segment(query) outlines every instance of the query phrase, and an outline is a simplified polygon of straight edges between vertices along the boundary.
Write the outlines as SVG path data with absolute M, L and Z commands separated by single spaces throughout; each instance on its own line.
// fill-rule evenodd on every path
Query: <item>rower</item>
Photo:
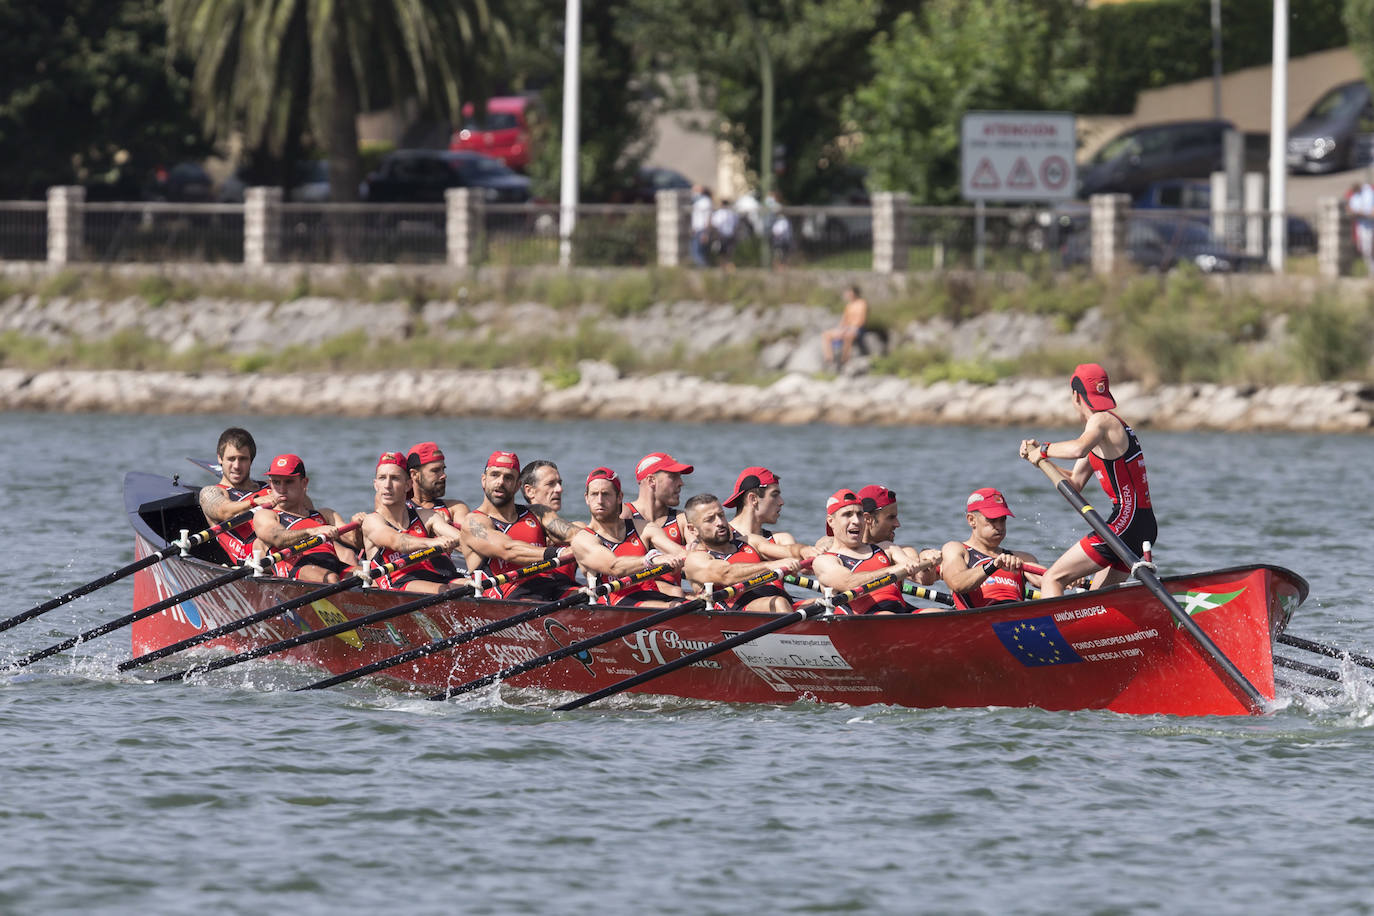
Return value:
M 271 550 L 281 550 L 318 535 L 325 538 L 325 542 L 278 564 L 277 575 L 308 582 L 334 583 L 357 561 L 356 551 L 361 550 L 361 541 L 356 531 L 351 531 L 344 537 L 338 537 L 338 528 L 345 524 L 339 513 L 327 507 L 312 508 L 308 501 L 307 491 L 309 480 L 303 460 L 295 454 L 283 454 L 275 457 L 268 466 L 267 477 L 277 505 L 255 513 L 253 527 L 258 539 Z
M 781 494 L 780 479 L 766 467 L 755 466 L 744 469 L 737 478 L 733 493 L 721 504 L 727 508 L 733 508 L 737 511 L 730 523 L 736 533 L 747 540 L 765 560 L 789 558 L 806 559 L 819 555 L 820 551 L 812 546 L 798 544 L 793 536 L 786 532 L 768 530 L 764 525 L 777 523 L 784 502 Z
M 382 588 L 434 594 L 467 581 L 461 577 L 447 553 L 459 545 L 462 533 L 437 510 L 417 506 L 407 501 L 411 477 L 406 454 L 390 450 L 379 457 L 374 476 L 374 510 L 360 518 L 367 558 L 379 566 L 399 561 L 407 554 L 432 546 L 440 548 L 443 554 L 377 579 L 373 584 Z
M 682 464 L 666 453 L 658 452 L 647 455 L 637 464 L 635 474 L 640 489 L 635 500 L 627 503 L 622 511 L 625 518 L 641 518 L 659 525 L 667 535 L 682 545 L 686 545 L 682 515 L 674 509 L 678 504 L 683 483 L 682 477 L 695 471 L 692 465 Z
M 896 532 L 901 525 L 898 515 L 897 495 L 893 490 L 881 485 L 868 485 L 857 491 L 864 512 L 864 541 L 881 547 L 909 563 L 924 568 L 913 579 L 923 585 L 932 585 L 938 577 L 941 550 L 932 548 L 920 550 L 910 546 L 894 544 Z M 927 559 L 933 561 L 930 565 L 926 564 Z
M 490 455 L 480 478 L 485 500 L 464 519 L 462 547 L 469 569 L 491 575 L 504 574 L 547 559 L 560 557 L 560 548 L 550 544 L 549 535 L 568 540 L 576 529 L 572 524 L 560 518 L 554 510 L 541 504 L 527 506 L 515 504 L 520 462 L 515 453 L 497 450 Z M 498 586 L 497 595 L 514 600 L 531 599 L 549 602 L 562 597 L 566 590 L 566 581 L 545 576 L 533 576 Z
M 801 566 L 797 559 L 765 561 L 754 547 L 734 531 L 727 520 L 723 506 L 716 496 L 705 493 L 692 496 L 687 502 L 683 514 L 689 534 L 697 543 L 697 547 L 688 551 L 683 566 L 684 577 L 703 585 L 730 586 L 771 571 L 782 573 L 797 572 Z M 758 612 L 786 613 L 794 610 L 791 598 L 783 587 L 775 582 L 750 588 L 730 603 L 730 609 Z
M 269 487 L 251 478 L 251 468 L 257 449 L 252 435 L 244 428 L 230 427 L 222 431 L 215 450 L 222 473 L 220 482 L 201 488 L 197 498 L 203 513 L 210 523 L 217 524 L 250 509 L 276 506 L 276 499 Z M 252 522 L 247 521 L 231 530 L 217 534 L 217 541 L 234 564 L 241 563 L 252 555 L 255 537 Z
M 536 459 L 524 465 L 519 476 L 521 492 L 527 504 L 547 506 L 557 513 L 562 511 L 563 481 L 556 463 L 545 459 Z M 548 575 L 552 578 L 560 580 L 563 589 L 576 588 L 577 563 L 573 558 L 566 563 L 551 571 Z M 549 541 L 553 546 L 570 546 L 570 541 L 550 536 Z M 583 527 L 579 524 L 573 523 L 573 535 Z
M 585 497 L 591 516 L 590 525 L 578 531 L 571 540 L 577 562 L 587 574 L 611 578 L 624 577 L 666 562 L 674 569 L 681 569 L 685 552 L 682 547 L 669 539 L 655 526 L 641 518 L 622 519 L 623 497 L 620 479 L 611 468 L 597 467 L 590 472 L 586 480 Z M 630 585 L 615 593 L 615 605 L 667 606 L 675 597 L 662 591 L 654 580 Z M 652 538 L 671 550 L 663 551 L 650 546 Z M 600 597 L 597 603 L 612 604 L 609 597 Z
M 435 510 L 449 523 L 460 528 L 463 520 L 469 512 L 469 507 L 460 500 L 444 498 L 446 490 L 446 464 L 444 454 L 434 442 L 428 441 L 412 445 L 406 454 L 406 467 L 409 473 L 411 489 L 411 500 L 417 507 Z
M 1020 444 L 1020 456 L 1035 465 L 1052 458 L 1075 459 L 1071 469 L 1059 468 L 1072 487 L 1080 491 L 1094 474 L 1114 506 L 1106 525 L 1138 556 L 1144 552 L 1143 543 L 1157 539 L 1157 522 L 1153 512 L 1140 440 L 1128 424 L 1115 413 L 1116 402 L 1110 392 L 1108 375 L 1103 367 L 1095 363 L 1077 365 L 1071 380 L 1072 404 L 1085 424 L 1083 432 L 1074 440 L 1047 443 L 1030 438 Z M 1093 589 L 1124 581 L 1130 570 L 1094 531 L 1080 540 L 1052 564 L 1045 574 L 1042 589 L 1043 597 L 1058 597 L 1069 584 L 1084 575 L 1094 575 Z
M 813 570 L 820 584 L 835 591 L 846 591 L 857 588 L 889 574 L 896 575 L 900 580 L 931 572 L 938 564 L 938 554 L 914 562 L 907 560 L 899 548 L 878 546 L 864 541 L 866 526 L 864 504 L 858 494 L 849 489 L 841 489 L 828 498 L 826 508 L 826 528 L 833 538 L 832 546 L 815 560 Z M 841 614 L 882 614 L 909 613 L 915 610 L 902 599 L 900 583 L 893 583 L 856 598 L 844 609 L 836 609 Z
M 1022 551 L 1005 551 L 1001 546 L 1006 534 L 1008 517 L 1014 517 L 1001 491 L 989 487 L 976 490 L 966 500 L 966 519 L 971 531 L 968 541 L 948 541 L 942 549 L 941 574 L 953 593 L 956 608 L 973 608 L 1020 601 L 1029 597 L 1029 586 L 1040 585 L 1041 576 L 1024 570 L 1025 563 L 1036 563 L 1035 555 Z

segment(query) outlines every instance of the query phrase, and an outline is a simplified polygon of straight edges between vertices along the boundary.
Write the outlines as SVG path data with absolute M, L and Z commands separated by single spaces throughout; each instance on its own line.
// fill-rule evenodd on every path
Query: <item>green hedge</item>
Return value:
M 1130 113 L 1140 91 L 1211 76 L 1212 70 L 1211 3 L 1207 0 L 1138 0 L 1126 3 L 1102 5 L 1087 11 L 1095 85 L 1079 108 L 1082 113 Z M 1223 69 L 1230 71 L 1269 63 L 1272 59 L 1272 0 L 1221 0 Z M 1293 57 L 1347 45 L 1349 37 L 1341 16 L 1342 0 L 1290 0 L 1289 53 Z

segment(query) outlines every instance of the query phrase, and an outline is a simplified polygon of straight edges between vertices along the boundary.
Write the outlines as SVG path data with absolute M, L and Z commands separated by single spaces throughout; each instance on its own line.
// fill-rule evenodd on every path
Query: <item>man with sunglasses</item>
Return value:
M 1072 403 L 1086 427 L 1076 439 L 1054 442 L 1025 439 L 1020 446 L 1020 457 L 1037 466 L 1050 458 L 1073 459 L 1072 469 L 1058 468 L 1075 489 L 1080 490 L 1094 474 L 1114 505 L 1106 524 L 1137 556 L 1143 552 L 1143 542 L 1157 538 L 1157 523 L 1152 507 L 1141 445 L 1134 431 L 1115 412 L 1116 403 L 1110 391 L 1107 371 L 1099 364 L 1080 364 L 1071 378 Z M 1122 582 L 1130 571 L 1094 532 L 1086 536 L 1053 563 L 1043 577 L 1041 589 L 1044 598 L 1060 596 L 1069 583 L 1085 575 L 1094 575 L 1093 588 Z

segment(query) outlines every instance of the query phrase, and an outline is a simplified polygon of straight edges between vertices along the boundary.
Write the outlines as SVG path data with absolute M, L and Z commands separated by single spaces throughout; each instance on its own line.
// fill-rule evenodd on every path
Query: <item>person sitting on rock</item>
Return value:
M 824 332 L 822 340 L 825 359 L 829 361 L 837 373 L 845 366 L 851 357 L 855 342 L 863 331 L 868 319 L 869 305 L 863 298 L 857 285 L 850 285 L 844 290 L 845 306 L 838 325 Z

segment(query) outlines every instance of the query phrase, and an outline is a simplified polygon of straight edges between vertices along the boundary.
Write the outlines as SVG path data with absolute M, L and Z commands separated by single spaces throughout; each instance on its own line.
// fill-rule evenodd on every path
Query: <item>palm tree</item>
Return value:
M 456 121 L 464 98 L 484 98 L 510 43 L 498 0 L 166 0 L 170 47 L 194 61 L 193 93 L 208 132 L 220 139 L 240 129 L 249 148 L 263 148 L 289 161 L 297 157 L 301 135 L 308 126 L 329 150 L 331 200 L 356 200 L 361 171 L 356 123 L 359 112 L 414 96 L 431 113 Z

